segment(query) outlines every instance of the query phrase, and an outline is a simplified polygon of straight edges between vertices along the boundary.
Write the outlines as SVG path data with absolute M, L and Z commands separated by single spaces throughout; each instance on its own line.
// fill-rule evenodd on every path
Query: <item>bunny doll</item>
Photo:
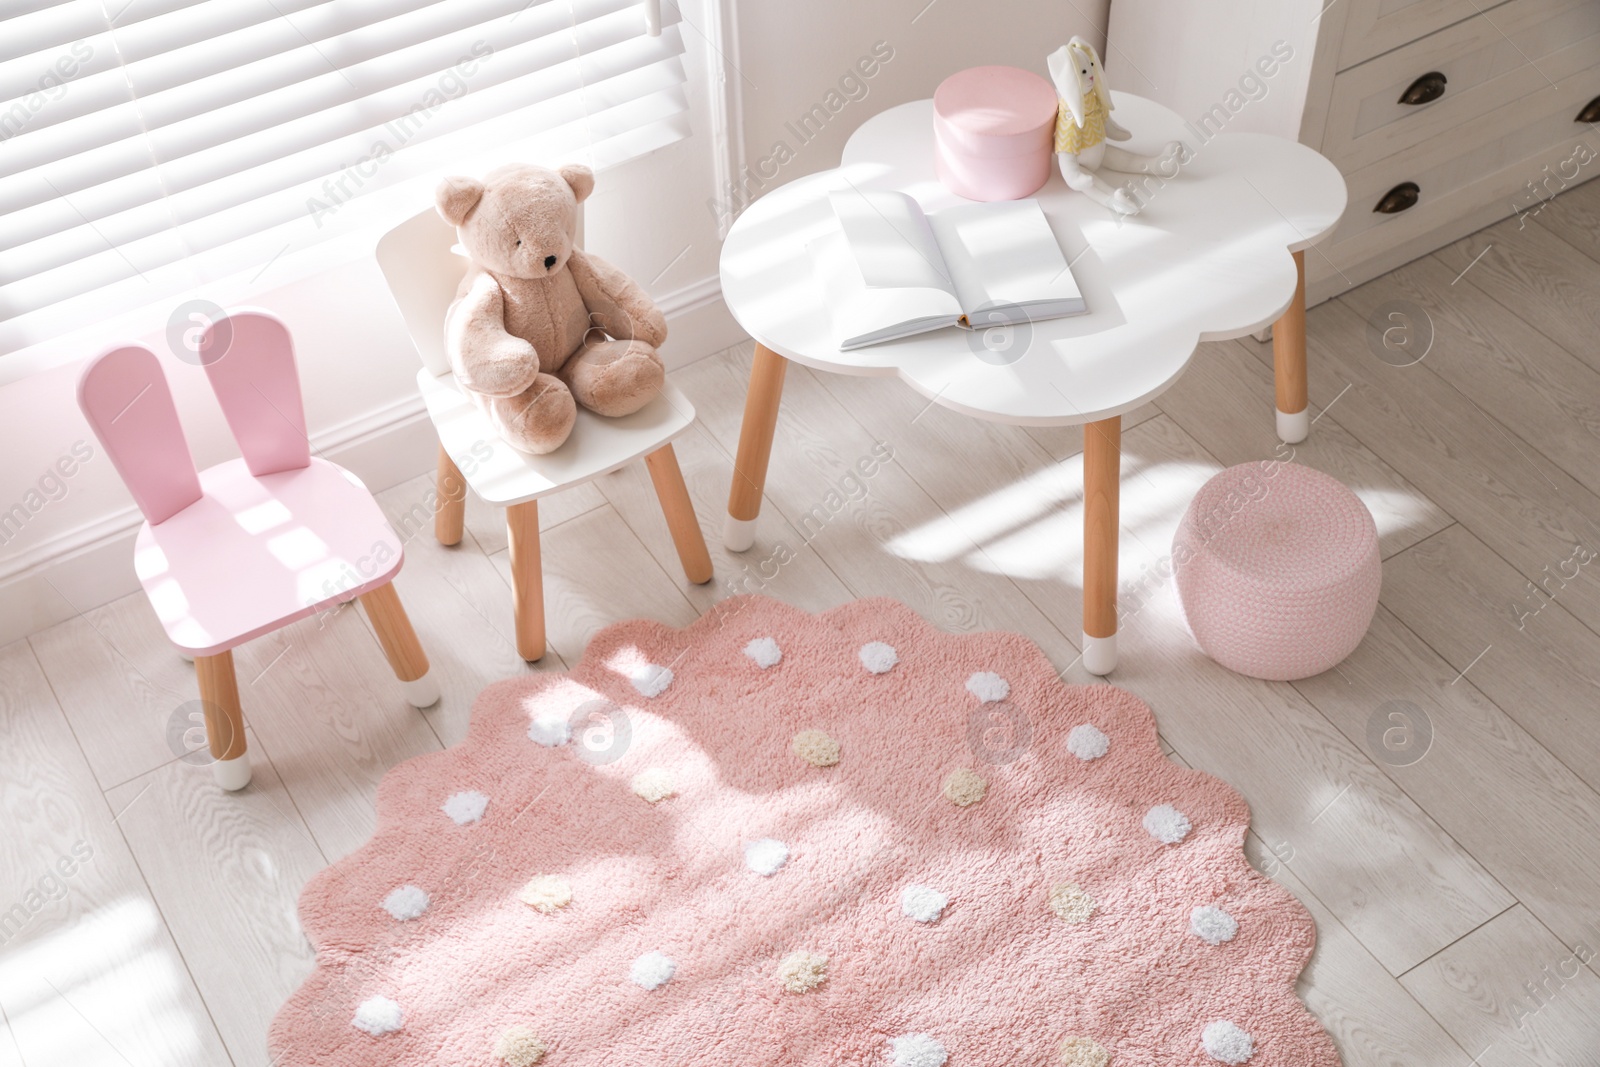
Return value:
M 1079 35 L 1047 57 L 1048 69 L 1060 100 L 1054 143 L 1062 175 L 1070 188 L 1085 193 L 1094 201 L 1122 215 L 1135 215 L 1141 207 L 1126 188 L 1112 185 L 1097 174 L 1102 166 L 1118 172 L 1154 174 L 1167 178 L 1175 176 L 1185 147 L 1178 141 L 1169 142 L 1159 156 L 1139 155 L 1107 143 L 1107 138 L 1120 141 L 1130 139 L 1131 133 L 1111 119 L 1112 102 L 1099 57 L 1094 48 Z

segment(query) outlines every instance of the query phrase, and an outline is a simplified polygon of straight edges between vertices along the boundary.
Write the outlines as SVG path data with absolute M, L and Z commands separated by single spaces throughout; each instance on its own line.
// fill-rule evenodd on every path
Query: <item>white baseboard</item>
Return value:
M 129 505 L 40 543 L 5 563 L 0 572 L 0 647 L 139 590 L 132 563 L 133 544 L 141 519 L 135 507 Z M 312 434 L 312 452 L 350 469 L 376 494 L 434 468 L 437 442 L 419 395 L 411 395 Z M 657 302 L 668 319 L 669 337 L 661 352 L 670 370 L 684 366 L 747 339 L 722 302 L 718 279 L 713 276 L 662 297 Z

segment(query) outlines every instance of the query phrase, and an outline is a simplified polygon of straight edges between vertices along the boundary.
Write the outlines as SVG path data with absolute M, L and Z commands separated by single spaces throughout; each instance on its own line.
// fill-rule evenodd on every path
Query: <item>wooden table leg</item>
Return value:
M 1090 673 L 1103 676 L 1113 670 L 1117 661 L 1117 607 L 1121 416 L 1087 424 L 1084 428 L 1084 499 L 1083 664 Z
M 204 716 L 209 751 L 214 761 L 212 766 L 214 778 L 221 787 L 232 792 L 243 788 L 251 781 L 251 769 L 248 755 L 244 723 L 231 649 L 212 655 L 195 657 L 195 666 Z
M 741 552 L 750 548 L 754 542 L 756 520 L 760 510 L 788 360 L 757 343 L 750 379 L 729 499 L 728 512 L 724 535 L 724 546 L 731 551 Z
M 546 644 L 538 513 L 536 500 L 509 506 L 506 511 L 509 557 L 512 574 L 513 602 L 518 653 L 527 661 L 536 661 L 545 654 Z
M 646 457 L 646 464 L 686 576 L 693 584 L 701 584 L 710 580 L 713 574 L 712 562 L 672 445 L 668 444 Z
M 435 528 L 436 538 L 441 545 L 452 546 L 458 544 L 463 536 L 467 485 L 459 469 L 441 444 L 438 451 L 436 486 L 438 506 L 435 517 Z
M 1308 384 L 1306 356 L 1306 300 L 1304 251 L 1293 252 L 1297 273 L 1297 283 L 1292 303 L 1273 327 L 1273 344 L 1276 393 L 1276 422 L 1278 435 L 1282 441 L 1292 444 L 1305 440 L 1309 433 Z
M 362 594 L 359 598 L 388 661 L 396 676 L 402 683 L 408 702 L 418 708 L 430 707 L 440 699 L 440 689 L 436 679 L 431 675 L 429 662 L 394 586 L 392 582 Z

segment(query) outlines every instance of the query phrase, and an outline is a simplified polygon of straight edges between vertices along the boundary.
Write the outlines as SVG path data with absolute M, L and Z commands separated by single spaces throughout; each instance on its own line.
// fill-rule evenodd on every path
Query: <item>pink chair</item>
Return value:
M 146 594 L 173 643 L 195 662 L 214 774 L 224 789 L 238 790 L 251 776 L 232 648 L 336 604 L 359 598 L 411 705 L 424 708 L 439 700 L 439 688 L 392 582 L 403 561 L 402 543 L 361 481 L 340 466 L 311 456 L 291 338 L 283 323 L 268 313 L 241 310 L 215 323 L 201 339 L 200 358 L 243 456 L 197 472 L 158 358 L 144 346 L 124 346 L 106 352 L 88 363 L 77 384 L 80 407 L 146 519 L 136 539 L 135 569 Z

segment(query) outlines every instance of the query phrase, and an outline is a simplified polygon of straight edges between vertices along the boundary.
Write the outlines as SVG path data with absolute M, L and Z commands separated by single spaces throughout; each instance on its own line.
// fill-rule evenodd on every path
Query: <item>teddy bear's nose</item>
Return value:
M 547 256 L 543 261 L 544 267 L 548 270 L 554 267 L 557 261 L 557 256 L 552 254 Z

